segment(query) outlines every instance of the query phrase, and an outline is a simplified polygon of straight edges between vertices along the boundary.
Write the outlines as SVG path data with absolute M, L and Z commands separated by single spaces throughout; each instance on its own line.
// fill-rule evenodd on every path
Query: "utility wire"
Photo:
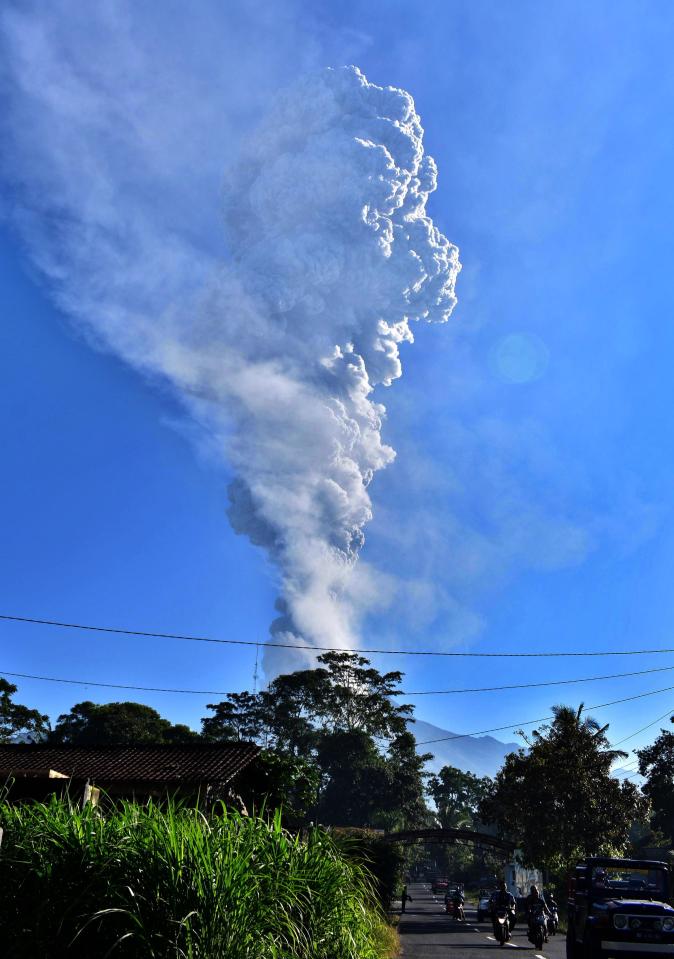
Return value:
M 57 678 L 0 670 L 0 675 L 59 683 L 145 691 L 205 695 L 228 695 L 222 691 L 206 690 L 193 690 L 153 687 L 148 687 Z M 458 734 L 417 742 L 417 745 L 427 745 L 432 743 L 456 740 L 531 725 L 552 720 L 554 716 L 547 716 L 528 721 L 514 722 L 501 726 L 462 734 Z M 585 707 L 586 711 L 603 708 L 648 697 L 673 690 L 674 686 L 670 686 L 662 689 L 654 690 L 600 704 Z
M 639 671 L 573 679 L 497 686 L 442 690 L 414 691 L 400 693 L 407 697 L 485 692 L 555 686 L 600 681 L 612 679 L 629 677 L 674 670 L 674 666 L 663 667 Z
M 228 695 L 222 691 L 208 690 L 198 690 L 139 686 L 124 684 L 117 684 L 50 677 L 0 670 L 0 674 L 17 678 L 21 678 L 65 684 L 90 686 L 141 691 L 205 695 Z M 433 744 L 439 742 L 452 741 L 536 724 L 553 720 L 554 716 L 545 716 L 533 720 L 516 722 L 501 726 L 416 742 L 417 746 Z M 674 690 L 674 685 L 661 689 L 653 690 L 600 704 L 596 704 L 585 707 L 586 711 L 604 708 L 615 705 L 633 701 Z M 633 734 L 635 735 L 658 722 L 659 719 Z M 624 741 L 631 736 L 612 744 L 613 747 Z M 625 778 L 630 779 L 639 774 L 638 772 Z M 662 716 L 669 715 L 669 710 Z
M 430 695 L 453 694 L 486 692 L 547 686 L 553 686 L 613 679 L 661 672 L 674 670 L 674 665 L 650 670 L 584 678 L 536 683 L 477 688 L 456 689 L 450 690 L 406 692 L 402 690 L 395 691 L 392 695 L 407 697 Z M 13 677 L 73 685 L 93 686 L 97 687 L 194 695 L 228 695 L 225 691 L 196 689 L 153 687 L 125 684 L 107 683 L 103 682 L 46 676 L 7 671 L 0 669 L 0 674 Z
M 540 722 L 545 722 L 553 720 L 555 716 L 547 716 L 529 721 L 510 723 L 506 725 L 462 734 L 453 734 L 449 736 L 436 738 L 423 741 L 417 741 L 417 745 L 426 745 L 439 742 L 449 741 L 496 732 L 518 728 L 524 726 L 534 725 Z M 598 709 L 631 701 L 674 690 L 674 686 L 664 688 L 643 693 L 609 702 L 584 707 L 586 711 Z
M 128 690 L 201 695 L 214 695 L 225 696 L 229 694 L 223 691 L 152 687 L 110 683 L 51 677 L 7 671 L 0 669 L 0 675 L 55 683 L 98 687 Z
M 282 643 L 266 641 L 229 639 L 127 629 L 105 626 L 75 623 L 6 614 L 0 614 L 0 620 L 111 634 L 241 646 L 298 649 L 320 652 L 351 652 L 369 654 L 407 656 L 469 658 L 540 658 L 573 657 L 629 656 L 674 653 L 674 648 L 659 648 L 628 650 L 592 651 L 510 652 L 470 652 L 372 648 L 353 649 L 345 647 L 310 645 L 303 643 Z
M 651 722 L 620 740 L 613 744 L 615 746 L 619 745 L 636 736 L 647 729 L 648 729 L 666 717 L 671 715 L 674 713 L 674 709 L 671 708 Z

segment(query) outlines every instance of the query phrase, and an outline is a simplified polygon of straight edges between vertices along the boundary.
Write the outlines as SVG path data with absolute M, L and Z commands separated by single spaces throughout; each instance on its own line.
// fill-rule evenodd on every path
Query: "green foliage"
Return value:
M 362 731 L 338 731 L 322 736 L 317 755 L 317 764 L 324 782 L 317 808 L 317 817 L 320 822 L 348 826 L 379 825 L 375 821 L 382 804 L 387 785 L 385 761 L 373 739 Z
M 346 856 L 367 868 L 374 881 L 374 888 L 382 908 L 388 911 L 394 898 L 402 885 L 407 863 L 406 850 L 398 845 L 385 841 L 370 830 L 341 828 L 330 832 L 335 836 L 340 848 Z
M 380 959 L 388 939 L 368 871 L 323 832 L 314 829 L 305 840 L 289 835 L 278 819 L 245 818 L 222 808 L 208 819 L 196 809 L 171 805 L 161 808 L 122 803 L 103 817 L 95 808 L 75 809 L 56 799 L 48 804 L 0 805 L 0 824 L 5 830 L 0 869 L 3 906 L 0 916 L 0 939 L 6 959 L 87 959 L 109 955 L 126 959 L 347 959 Z
M 281 809 L 285 825 L 291 828 L 300 826 L 306 819 L 308 810 L 316 805 L 319 783 L 319 773 L 315 766 L 306 760 L 292 755 L 286 755 L 264 749 L 243 772 L 241 779 L 237 781 L 237 790 L 242 796 L 249 810 L 259 812 L 263 809 Z
M 26 736 L 34 740 L 42 739 L 49 730 L 49 723 L 48 716 L 40 714 L 37 710 L 13 702 L 13 696 L 18 691 L 15 685 L 0 676 L 0 742 L 5 743 L 9 742 L 19 734 Z
M 414 738 L 405 728 L 413 707 L 396 702 L 401 672 L 380 673 L 364 658 L 354 653 L 330 652 L 318 657 L 319 668 L 278 676 L 267 689 L 255 695 L 248 692 L 230 694 L 224 702 L 208 705 L 213 715 L 201 720 L 204 737 L 218 742 L 252 738 L 277 757 L 280 765 L 300 757 L 313 766 L 318 783 L 318 795 L 311 815 L 320 822 L 345 826 L 412 826 L 425 820 L 423 757 L 417 757 Z M 290 800 L 296 813 L 301 807 Z
M 386 767 L 387 783 L 383 798 L 384 802 L 380 818 L 384 826 L 390 830 L 399 829 L 409 829 L 429 825 L 429 811 L 426 805 L 424 793 L 424 782 L 428 775 L 424 770 L 425 762 L 433 758 L 431 753 L 417 754 L 415 738 L 411 732 L 405 731 L 394 738 L 389 746 L 386 759 Z
M 211 741 L 249 741 L 258 739 L 262 722 L 258 697 L 248 692 L 230 693 L 227 700 L 217 704 L 209 704 L 207 708 L 214 711 L 214 715 L 202 719 L 202 734 L 204 739 Z
M 653 809 L 652 825 L 656 830 L 660 830 L 668 837 L 670 842 L 674 842 L 674 732 L 662 729 L 659 736 L 652 745 L 636 751 L 639 761 L 639 772 L 647 779 L 642 791 L 650 801 Z M 674 724 L 674 715 L 670 720 Z
M 613 760 L 626 754 L 611 749 L 605 730 L 592 718 L 581 718 L 582 707 L 577 711 L 568 707 L 553 707 L 554 719 L 551 725 L 534 732 L 527 751 L 522 749 L 508 756 L 489 794 L 480 805 L 481 818 L 498 826 L 501 832 L 514 838 L 522 850 L 525 862 L 556 872 L 577 857 L 595 854 L 619 854 L 625 849 L 633 820 L 643 820 L 647 812 L 647 804 L 633 783 L 620 783 L 609 774 Z
M 443 828 L 456 828 L 467 827 L 472 824 L 482 801 L 485 799 L 493 783 L 488 777 L 481 778 L 452 766 L 445 765 L 438 774 L 430 777 L 428 787 L 437 809 L 437 816 Z
M 184 725 L 174 725 L 149 706 L 134 702 L 118 702 L 99 705 L 87 701 L 74 705 L 68 713 L 59 716 L 55 727 L 49 736 L 51 742 L 62 744 L 83 745 L 158 743 L 182 743 L 198 740 L 200 735 Z
M 321 734 L 327 731 L 341 733 L 361 732 L 370 737 L 390 739 L 404 732 L 412 706 L 394 702 L 402 675 L 399 671 L 382 674 L 371 666 L 368 660 L 353 653 L 329 652 L 317 658 L 321 667 L 278 676 L 267 689 L 255 695 L 248 692 L 230 694 L 224 702 L 207 706 L 215 714 L 202 720 L 203 735 L 215 740 L 254 739 L 269 748 L 301 755 L 317 747 Z

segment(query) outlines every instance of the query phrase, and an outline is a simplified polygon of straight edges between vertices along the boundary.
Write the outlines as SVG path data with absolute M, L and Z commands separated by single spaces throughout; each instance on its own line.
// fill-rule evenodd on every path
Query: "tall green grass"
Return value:
M 96 959 L 104 956 L 161 959 L 379 959 L 388 954 L 391 940 L 375 900 L 369 872 L 321 830 L 314 830 L 303 840 L 283 830 L 278 813 L 270 820 L 243 817 L 223 807 L 207 818 L 197 809 L 170 804 L 159 806 L 122 803 L 102 813 L 90 806 L 81 809 L 56 798 L 46 804 L 0 805 L 0 825 L 5 829 L 0 858 L 0 939 L 3 957 L 18 959 Z

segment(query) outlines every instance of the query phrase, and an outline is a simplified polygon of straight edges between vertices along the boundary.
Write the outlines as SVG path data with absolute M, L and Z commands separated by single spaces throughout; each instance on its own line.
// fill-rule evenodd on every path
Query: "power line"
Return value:
M 508 685 L 502 686 L 434 691 L 425 691 L 407 692 L 403 690 L 395 691 L 394 695 L 409 697 L 428 695 L 453 694 L 499 691 L 505 690 L 570 684 L 622 678 L 674 670 L 674 666 L 665 667 L 642 671 L 539 683 Z M 228 695 L 225 691 L 181 688 L 154 687 L 55 677 L 7 671 L 0 669 L 0 674 L 20 678 L 65 684 L 143 691 L 193 695 Z
M 320 652 L 349 652 L 384 655 L 432 657 L 475 658 L 535 658 L 629 656 L 674 653 L 674 648 L 595 651 L 475 652 L 370 648 L 354 649 L 346 647 L 311 645 L 304 643 L 284 643 L 254 640 L 231 639 L 158 632 L 67 622 L 6 614 L 0 614 L 0 620 L 22 623 L 111 634 L 239 646 L 296 649 Z
M 401 693 L 407 697 L 412 697 L 430 695 L 441 695 L 488 692 L 516 689 L 523 689 L 564 685 L 599 681 L 657 673 L 674 670 L 674 666 L 663 667 L 639 671 L 573 679 L 520 684 L 503 685 L 499 686 L 442 690 L 414 691 Z
M 51 677 L 0 670 L 0 675 L 64 684 L 88 686 L 139 691 L 202 695 L 214 695 L 225 696 L 229 694 L 223 691 L 152 687 L 110 683 Z
M 647 729 L 648 729 L 666 717 L 671 715 L 674 713 L 674 709 L 671 708 L 651 722 L 620 740 L 613 744 L 615 746 L 619 745 L 636 736 Z
M 528 721 L 509 723 L 503 726 L 480 730 L 462 734 L 453 734 L 449 736 L 422 741 L 417 741 L 417 745 L 426 745 L 439 742 L 449 741 L 513 729 L 523 726 L 527 726 L 534 725 L 540 722 L 545 722 L 553 720 L 555 716 L 547 716 Z M 674 690 L 674 686 L 663 688 L 608 702 L 601 704 L 597 704 L 585 707 L 585 710 L 594 710 L 631 701 Z
M 0 669 L 0 675 L 55 683 L 141 691 L 204 695 L 228 695 L 222 691 L 139 686 L 126 684 L 118 684 L 50 677 L 16 672 L 12 672 Z M 514 722 L 501 726 L 416 742 L 417 746 L 433 744 L 439 742 L 452 741 L 536 724 L 553 720 L 553 715 L 526 721 Z M 596 704 L 585 707 L 586 711 L 599 709 L 656 695 L 674 690 L 674 685 L 660 689 L 649 691 L 600 704 Z M 640 732 L 660 721 L 658 719 L 636 732 Z M 626 737 L 612 746 L 617 745 L 630 737 Z M 669 710 L 663 716 L 669 714 Z

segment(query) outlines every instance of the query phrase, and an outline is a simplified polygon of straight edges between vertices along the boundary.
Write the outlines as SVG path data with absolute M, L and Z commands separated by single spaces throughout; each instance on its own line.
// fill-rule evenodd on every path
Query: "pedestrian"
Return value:
M 407 885 L 404 885 L 402 890 L 401 901 L 401 913 L 404 913 L 406 908 L 406 904 L 407 900 L 412 901 L 412 897 L 409 894 L 407 890 Z

